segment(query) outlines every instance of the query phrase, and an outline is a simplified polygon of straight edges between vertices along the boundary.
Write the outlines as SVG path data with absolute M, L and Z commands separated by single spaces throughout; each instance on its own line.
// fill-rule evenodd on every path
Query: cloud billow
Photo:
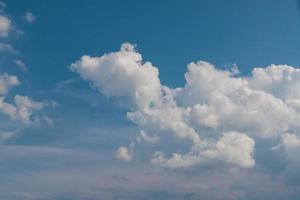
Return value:
M 70 65 L 70 69 L 78 73 L 84 80 L 88 81 L 103 94 L 108 97 L 118 97 L 127 99 L 130 110 L 127 114 L 128 119 L 138 126 L 141 131 L 137 138 L 138 143 L 150 143 L 154 146 L 160 142 L 160 138 L 169 133 L 167 137 L 173 137 L 179 140 L 188 141 L 190 151 L 183 153 L 174 147 L 172 156 L 166 156 L 161 148 L 153 152 L 150 159 L 153 164 L 171 168 L 182 168 L 214 162 L 222 163 L 227 166 L 249 168 L 255 165 L 254 153 L 255 149 L 255 138 L 261 138 L 279 141 L 278 147 L 290 145 L 286 138 L 298 137 L 299 128 L 300 96 L 300 69 L 284 65 L 271 65 L 265 68 L 254 68 L 250 77 L 236 76 L 236 70 L 228 71 L 220 70 L 208 62 L 201 61 L 189 64 L 185 76 L 186 82 L 183 87 L 171 88 L 160 83 L 158 68 L 147 62 L 143 62 L 142 55 L 135 50 L 134 46 L 128 43 L 124 43 L 119 51 L 111 53 L 98 57 L 82 56 L 81 59 Z M 124 157 L 124 152 L 129 152 L 124 160 L 130 161 L 134 155 L 133 149 L 131 144 L 130 147 L 122 147 L 122 156 L 116 156 L 120 158 Z M 136 146 L 134 150 L 139 151 Z M 296 147 L 300 147 L 297 142 Z

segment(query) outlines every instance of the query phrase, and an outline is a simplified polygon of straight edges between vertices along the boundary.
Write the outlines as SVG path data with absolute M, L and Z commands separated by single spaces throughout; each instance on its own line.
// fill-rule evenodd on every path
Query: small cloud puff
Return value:
M 29 124 L 35 122 L 36 120 L 39 121 L 39 117 L 33 117 L 34 113 L 41 110 L 45 107 L 51 104 L 48 104 L 50 103 L 35 101 L 31 99 L 31 98 L 27 96 L 15 95 L 13 99 L 13 103 L 6 102 L 6 98 L 8 93 L 11 88 L 20 84 L 20 82 L 16 76 L 5 74 L 0 75 L 0 112 L 1 112 L 7 115 L 12 119 L 21 121 L 23 123 Z M 48 117 L 45 121 L 49 121 Z
M 28 12 L 22 17 L 29 23 L 31 23 L 35 21 L 36 20 L 36 16 L 34 16 L 32 12 Z
M 131 161 L 133 158 L 133 153 L 134 143 L 131 143 L 129 146 L 129 147 L 122 146 L 117 149 L 116 154 L 115 154 L 117 159 L 124 161 Z

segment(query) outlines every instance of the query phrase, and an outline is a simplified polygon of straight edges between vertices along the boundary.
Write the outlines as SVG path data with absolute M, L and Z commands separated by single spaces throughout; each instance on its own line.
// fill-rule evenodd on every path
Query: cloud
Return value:
M 156 152 L 152 159 L 152 163 L 171 168 L 181 168 L 190 167 L 197 164 L 206 163 L 210 161 L 223 161 L 230 165 L 234 166 L 238 166 L 246 168 L 250 168 L 254 166 L 255 162 L 253 158 L 254 151 L 254 147 L 255 143 L 253 139 L 244 134 L 233 132 L 228 133 L 224 133 L 222 137 L 218 140 L 214 146 L 198 153 L 191 152 L 185 155 L 174 153 L 172 157 L 168 159 L 165 158 L 164 154 L 160 152 Z
M 21 70 L 26 71 L 27 71 L 27 69 L 26 65 L 23 61 L 19 60 L 15 60 L 15 63 Z
M 8 36 L 9 33 L 12 28 L 12 24 L 11 20 L 7 17 L 2 15 L 0 15 L 0 37 L 4 38 Z
M 296 165 L 298 167 L 300 167 L 300 162 L 298 156 L 300 152 L 300 136 L 293 133 L 287 133 L 289 132 L 282 134 L 277 145 L 272 148 L 275 151 L 281 153 L 283 153 L 285 156 L 291 163 L 288 164 Z
M 12 102 L 11 103 L 6 101 L 7 96 L 10 89 L 15 86 L 20 85 L 20 82 L 17 77 L 13 75 L 4 74 L 0 75 L 0 112 L 1 112 L 7 115 L 12 119 L 21 121 L 22 123 L 29 124 L 34 122 L 38 123 L 41 119 L 45 121 L 50 124 L 52 124 L 53 123 L 49 117 L 44 115 L 42 118 L 35 116 L 36 112 L 41 110 L 47 106 L 49 106 L 53 105 L 53 102 L 47 103 L 49 102 L 42 102 L 36 101 L 27 96 L 15 95 Z
M 39 118 L 32 118 L 34 112 L 41 110 L 47 105 L 46 103 L 35 101 L 30 98 L 26 96 L 16 95 L 14 98 L 14 104 L 9 103 L 5 102 L 5 101 L 4 97 L 0 97 L 0 111 L 1 111 L 6 114 L 11 118 L 28 124 L 33 122 Z
M 117 159 L 125 161 L 131 161 L 133 158 L 133 153 L 134 143 L 133 143 L 129 145 L 129 147 L 122 146 L 117 149 L 116 154 Z
M 0 52 L 5 53 L 3 52 L 7 52 L 13 54 L 18 53 L 18 51 L 11 45 L 6 43 L 2 43 L 1 41 L 0 46 Z
M 139 142 L 143 142 L 155 144 L 159 142 L 159 137 L 156 135 L 150 135 L 144 131 L 142 129 L 140 133 L 138 137 L 137 135 L 137 141 Z
M 31 23 L 35 21 L 36 17 L 37 16 L 34 16 L 32 12 L 28 12 L 22 17 L 29 23 Z
M 183 87 L 171 88 L 160 83 L 158 69 L 149 62 L 143 62 L 141 54 L 136 51 L 134 46 L 128 43 L 124 43 L 119 51 L 111 53 L 98 57 L 82 56 L 81 59 L 70 65 L 71 70 L 78 73 L 83 79 L 90 82 L 92 86 L 108 97 L 116 97 L 126 100 L 129 110 L 127 114 L 128 119 L 141 128 L 141 133 L 137 138 L 138 142 L 160 143 L 160 137 L 172 137 L 188 146 L 188 151 L 174 147 L 172 157 L 159 150 L 154 151 L 150 159 L 152 163 L 161 165 L 166 167 L 177 168 L 189 167 L 206 163 L 222 163 L 226 165 L 247 168 L 255 166 L 254 154 L 255 148 L 255 138 L 267 139 L 273 142 L 290 130 L 299 135 L 300 81 L 300 70 L 287 65 L 271 65 L 265 68 L 254 68 L 250 77 L 237 76 L 237 66 L 234 71 L 220 70 L 210 63 L 202 61 L 193 62 L 188 65 L 185 76 L 186 82 Z M 147 132 L 158 138 L 154 142 Z M 126 152 L 124 147 L 121 152 Z
M 6 95 L 7 93 L 11 88 L 20 84 L 20 82 L 16 76 L 9 75 L 7 74 L 3 74 L 1 75 L 0 73 L 0 95 Z
M 82 56 L 80 60 L 70 66 L 71 70 L 78 72 L 84 80 L 88 80 L 104 94 L 107 96 L 116 96 L 128 98 L 130 101 L 132 107 L 136 107 L 143 109 L 148 106 L 152 102 L 159 101 L 161 89 L 160 81 L 158 77 L 158 69 L 149 62 L 143 64 L 141 55 L 134 50 L 134 46 L 124 42 L 119 52 L 109 54 L 99 57 Z

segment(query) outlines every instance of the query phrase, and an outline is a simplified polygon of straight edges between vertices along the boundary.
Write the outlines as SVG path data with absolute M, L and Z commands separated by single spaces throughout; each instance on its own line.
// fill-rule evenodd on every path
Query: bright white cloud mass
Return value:
M 182 88 L 171 88 L 160 83 L 158 68 L 147 62 L 143 62 L 141 54 L 136 51 L 134 46 L 125 42 L 121 47 L 120 51 L 111 53 L 98 57 L 82 56 L 80 60 L 72 64 L 70 68 L 81 76 L 84 80 L 88 81 L 103 94 L 109 97 L 118 97 L 128 102 L 129 111 L 127 115 L 128 119 L 138 126 L 141 132 L 136 141 L 156 144 L 160 142 L 159 137 L 171 137 L 186 143 L 190 147 L 186 151 L 175 146 L 169 155 L 159 149 L 153 152 L 150 159 L 153 164 L 173 168 L 181 168 L 218 162 L 228 166 L 250 168 L 255 165 L 254 155 L 255 151 L 255 138 L 262 138 L 281 143 L 286 146 L 293 144 L 289 137 L 296 137 L 299 132 L 300 90 L 300 70 L 287 65 L 272 65 L 265 68 L 254 68 L 250 76 L 236 76 L 236 70 L 228 71 L 216 69 L 212 64 L 202 61 L 190 63 L 185 75 L 186 83 Z M 125 147 L 121 147 L 118 151 L 118 158 L 130 161 L 133 154 Z M 292 131 L 293 136 L 286 134 Z

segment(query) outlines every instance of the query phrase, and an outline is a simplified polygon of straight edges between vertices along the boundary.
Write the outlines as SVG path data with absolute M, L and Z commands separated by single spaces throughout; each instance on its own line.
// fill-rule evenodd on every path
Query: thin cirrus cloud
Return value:
M 171 88 L 160 83 L 158 68 L 154 66 L 149 62 L 143 62 L 141 54 L 136 51 L 134 46 L 128 43 L 124 43 L 119 51 L 103 55 L 99 57 L 83 56 L 77 61 L 70 65 L 71 70 L 78 73 L 83 79 L 89 82 L 107 97 L 120 97 L 128 100 L 128 109 L 127 118 L 135 124 L 141 131 L 136 142 L 157 143 L 160 137 L 168 134 L 177 139 L 189 142 L 189 151 L 184 153 L 178 153 L 178 149 L 174 148 L 173 154 L 168 156 L 158 148 L 149 159 L 154 164 L 171 168 L 182 168 L 209 163 L 219 162 L 229 166 L 250 168 L 255 165 L 254 153 L 255 149 L 255 138 L 261 138 L 279 142 L 283 145 L 287 144 L 284 139 L 287 134 L 292 134 L 297 139 L 299 130 L 300 94 L 300 70 L 291 66 L 281 65 L 271 65 L 265 68 L 254 68 L 250 77 L 240 77 L 236 76 L 235 70 L 230 71 L 218 70 L 212 64 L 202 61 L 190 63 L 185 74 L 186 84 L 181 88 Z M 129 146 L 118 149 L 118 158 L 126 161 L 131 160 L 133 148 Z M 147 137 L 148 133 L 155 138 L 155 142 Z

